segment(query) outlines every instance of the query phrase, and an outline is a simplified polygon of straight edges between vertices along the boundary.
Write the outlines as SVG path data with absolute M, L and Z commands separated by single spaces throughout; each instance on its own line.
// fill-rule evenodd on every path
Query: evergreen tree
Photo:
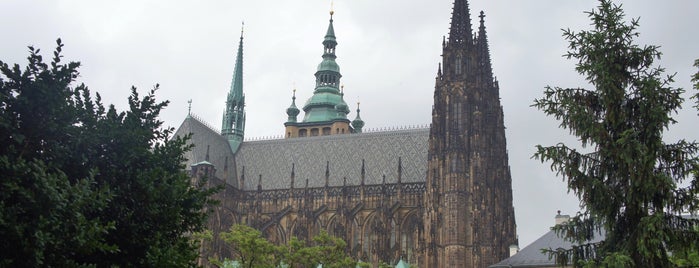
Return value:
M 594 27 L 590 30 L 577 32 L 565 29 L 563 35 L 569 43 L 569 51 L 564 57 L 577 60 L 576 71 L 583 75 L 593 89 L 546 87 L 544 98 L 535 100 L 534 106 L 561 121 L 560 126 L 567 129 L 580 140 L 582 149 L 560 144 L 548 147 L 538 146 L 534 156 L 542 161 L 551 161 L 551 167 L 567 181 L 568 187 L 581 201 L 582 211 L 567 224 L 556 227 L 558 233 L 579 244 L 571 250 L 554 252 L 559 263 L 564 265 L 569 261 L 577 265 L 583 264 L 619 267 L 670 267 L 669 252 L 682 250 L 699 241 L 696 230 L 697 220 L 684 218 L 680 214 L 697 211 L 697 173 L 699 169 L 697 162 L 697 143 L 682 140 L 668 144 L 663 141 L 663 132 L 675 121 L 672 116 L 683 102 L 682 89 L 672 87 L 673 76 L 664 76 L 664 69 L 653 64 L 661 55 L 656 45 L 639 46 L 633 42 L 637 36 L 638 18 L 626 23 L 622 7 L 607 0 L 600 0 L 598 8 L 587 13 Z M 597 231 L 604 230 L 605 240 L 594 244 L 585 244 Z
M 203 209 L 209 202 L 211 191 L 191 186 L 183 165 L 186 139 L 178 138 L 171 140 L 172 128 L 163 128 L 158 116 L 168 102 L 157 102 L 154 96 L 157 86 L 141 99 L 133 88 L 127 112 L 117 112 L 114 106 L 104 107 L 98 93 L 94 100 L 86 85 L 73 86 L 80 64 L 76 62 L 62 63 L 60 54 L 63 46 L 59 40 L 52 62 L 45 64 L 39 50 L 30 47 L 29 64 L 23 72 L 17 63 L 11 67 L 0 61 L 0 143 L 0 172 L 3 176 L 0 191 L 0 234 L 4 241 L 0 247 L 0 266 L 71 266 L 80 265 L 169 267 L 190 266 L 197 257 L 196 247 L 186 235 L 201 229 L 206 213 Z

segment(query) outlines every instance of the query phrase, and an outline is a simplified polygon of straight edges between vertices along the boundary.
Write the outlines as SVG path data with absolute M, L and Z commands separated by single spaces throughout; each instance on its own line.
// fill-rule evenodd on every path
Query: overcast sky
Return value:
M 216 128 L 220 127 L 225 98 L 230 86 L 242 20 L 245 20 L 244 47 L 244 86 L 247 108 L 246 137 L 281 136 L 294 84 L 300 106 L 312 95 L 316 65 L 321 62 L 322 40 L 328 25 L 330 0 L 244 1 L 49 1 L 2 0 L 0 4 L 0 60 L 26 65 L 27 45 L 35 45 L 49 58 L 59 36 L 65 44 L 65 60 L 82 61 L 80 82 L 101 93 L 105 103 L 113 103 L 123 110 L 132 84 L 144 92 L 157 83 L 162 86 L 156 97 L 172 102 L 161 116 L 168 126 L 178 127 L 187 114 L 187 100 L 192 99 L 192 112 Z M 583 11 L 589 11 L 597 5 L 596 1 L 524 0 L 470 0 L 470 6 L 475 30 L 478 12 L 484 9 L 494 71 L 498 79 L 504 112 L 520 246 L 525 246 L 546 232 L 552 224 L 557 210 L 570 215 L 579 210 L 577 199 L 567 192 L 565 184 L 544 164 L 530 158 L 536 144 L 551 145 L 561 142 L 575 143 L 555 120 L 530 107 L 535 98 L 540 98 L 545 85 L 568 87 L 587 86 L 573 68 L 575 63 L 560 56 L 566 52 L 567 43 L 561 38 L 561 28 L 589 29 L 589 21 Z M 337 53 L 351 119 L 355 117 L 356 102 L 361 100 L 361 114 L 367 129 L 430 124 L 435 72 L 440 61 L 442 36 L 448 33 L 452 0 L 337 0 L 334 4 L 335 30 L 338 42 Z M 667 68 L 668 74 L 676 73 L 675 86 L 691 90 L 690 75 L 697 71 L 692 66 L 693 60 L 699 58 L 699 39 L 696 28 L 699 23 L 699 1 L 679 0 L 660 1 L 646 0 L 622 1 L 628 19 L 641 17 L 638 43 L 660 45 L 664 55 L 659 64 Z M 680 123 L 672 127 L 667 140 L 682 138 L 697 140 L 697 112 L 688 102 L 677 117 Z

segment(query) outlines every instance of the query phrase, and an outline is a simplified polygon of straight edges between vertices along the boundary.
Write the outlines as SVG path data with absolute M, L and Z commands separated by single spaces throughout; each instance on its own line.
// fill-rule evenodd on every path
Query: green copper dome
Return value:
M 317 70 L 318 72 L 325 71 L 330 71 L 339 73 L 340 72 L 340 68 L 336 61 L 334 59 L 326 58 L 328 59 L 324 59 L 318 66 Z
M 347 112 L 338 110 L 336 107 L 347 107 L 347 105 L 343 99 L 341 94 L 332 92 L 316 92 L 305 104 L 303 109 L 305 113 L 303 122 L 327 122 L 339 119 L 347 120 Z

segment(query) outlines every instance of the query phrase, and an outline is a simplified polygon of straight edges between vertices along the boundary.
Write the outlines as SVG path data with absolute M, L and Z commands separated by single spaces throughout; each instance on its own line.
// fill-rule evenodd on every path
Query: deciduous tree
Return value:
M 76 62 L 63 63 L 61 53 L 63 46 L 60 40 L 50 63 L 45 63 L 38 49 L 30 48 L 29 65 L 23 70 L 17 65 L 0 64 L 0 147 L 0 172 L 3 176 L 0 191 L 0 234 L 4 241 L 0 247 L 0 265 L 28 267 L 91 265 L 104 266 L 176 267 L 192 265 L 197 256 L 196 247 L 187 236 L 201 229 L 206 213 L 203 209 L 210 201 L 211 191 L 192 186 L 183 166 L 186 139 L 181 138 L 169 139 L 175 129 L 163 128 L 158 116 L 167 103 L 155 101 L 157 86 L 141 98 L 133 87 L 127 112 L 118 112 L 114 106 L 104 107 L 99 94 L 93 97 L 85 85 L 74 85 L 80 64 Z

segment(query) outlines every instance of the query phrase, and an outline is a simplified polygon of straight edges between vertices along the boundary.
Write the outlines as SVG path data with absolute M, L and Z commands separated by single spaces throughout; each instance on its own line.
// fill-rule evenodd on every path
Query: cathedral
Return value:
M 377 266 L 379 262 L 394 263 L 402 260 L 418 267 L 486 267 L 509 257 L 509 247 L 516 243 L 516 229 L 502 109 L 499 98 L 499 86 L 492 69 L 483 12 L 480 12 L 478 29 L 473 31 L 468 0 L 454 0 L 449 37 L 441 40 L 442 60 L 436 73 L 431 125 L 423 128 L 402 128 L 386 131 L 362 132 L 364 124 L 357 104 L 355 118 L 349 119 L 350 108 L 346 102 L 340 80 L 342 76 L 336 58 L 337 41 L 331 11 L 327 31 L 322 41 L 322 59 L 315 72 L 316 84 L 312 96 L 301 106 L 294 95 L 288 108 L 280 107 L 280 113 L 287 112 L 287 122 L 278 122 L 285 138 L 270 140 L 245 140 L 245 102 L 243 86 L 243 38 L 241 33 L 231 88 L 227 98 L 220 131 L 216 131 L 202 120 L 189 114 L 174 135 L 191 135 L 192 150 L 186 154 L 187 167 L 194 181 L 206 178 L 210 184 L 224 187 L 215 197 L 220 203 L 209 216 L 208 227 L 216 237 L 234 224 L 245 224 L 260 230 L 271 242 L 286 243 L 293 237 L 309 239 L 323 230 L 348 242 L 347 252 L 354 258 Z M 206 256 L 229 257 L 232 251 L 227 244 L 215 240 L 201 249 Z M 435 50 L 441 41 L 435 39 Z

